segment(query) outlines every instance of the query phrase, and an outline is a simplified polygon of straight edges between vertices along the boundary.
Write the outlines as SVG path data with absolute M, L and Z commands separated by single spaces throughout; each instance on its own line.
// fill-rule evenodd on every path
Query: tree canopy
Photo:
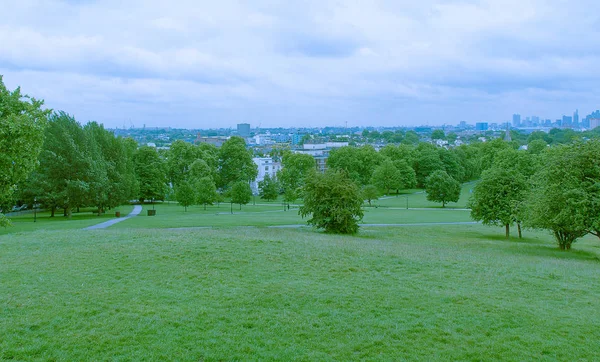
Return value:
M 445 171 L 438 170 L 432 173 L 426 180 L 426 195 L 427 200 L 435 202 L 441 202 L 443 208 L 447 202 L 458 202 L 460 195 L 460 183 L 453 178 Z
M 362 220 L 363 214 L 362 205 L 363 201 L 360 190 L 356 184 L 347 174 L 344 170 L 329 170 L 322 174 L 317 174 L 307 180 L 304 190 L 304 205 L 300 207 L 299 214 L 303 217 L 310 216 L 308 223 L 318 228 L 323 228 L 326 232 L 346 234 L 355 234 L 359 230 L 358 222 Z
M 20 88 L 10 92 L 6 87 L 0 74 L 0 199 L 0 204 L 4 204 L 10 200 L 18 183 L 23 182 L 35 168 L 38 156 L 42 148 L 44 136 L 44 129 L 47 122 L 47 118 L 51 111 L 42 109 L 43 101 L 22 94 Z M 9 224 L 1 213 L 0 213 L 0 226 Z

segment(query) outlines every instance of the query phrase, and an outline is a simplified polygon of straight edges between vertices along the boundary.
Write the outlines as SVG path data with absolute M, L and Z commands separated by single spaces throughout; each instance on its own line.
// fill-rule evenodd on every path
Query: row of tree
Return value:
M 516 224 L 521 238 L 521 226 L 550 230 L 555 237 L 561 249 L 568 250 L 577 239 L 587 234 L 592 234 L 600 237 L 600 140 L 591 140 L 548 148 L 538 153 L 524 152 L 508 149 L 499 152 L 494 159 L 490 168 L 482 173 L 481 180 L 474 188 L 469 207 L 473 218 L 486 224 L 504 226 L 508 238 L 510 231 L 510 225 Z

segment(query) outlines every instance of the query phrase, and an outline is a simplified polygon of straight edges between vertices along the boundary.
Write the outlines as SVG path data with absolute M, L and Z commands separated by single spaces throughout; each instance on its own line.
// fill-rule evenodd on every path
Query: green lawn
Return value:
M 373 202 L 381 207 L 391 207 L 406 208 L 408 198 L 408 208 L 442 208 L 442 204 L 429 201 L 426 198 L 426 194 L 424 190 L 416 189 L 411 189 L 409 190 L 401 190 L 401 194 L 397 195 L 395 194 L 387 196 L 382 196 L 381 199 Z M 476 182 L 470 182 L 462 185 L 461 192 L 458 202 L 451 202 L 446 205 L 446 208 L 467 208 L 467 203 L 471 195 L 471 192 Z
M 81 209 L 79 213 L 73 212 L 71 218 L 64 217 L 61 210 L 57 210 L 55 217 L 51 218 L 49 211 L 38 212 L 34 215 L 33 211 L 23 212 L 15 216 L 8 216 L 14 226 L 5 228 L 0 227 L 0 235 L 15 233 L 26 231 L 45 230 L 63 230 L 80 229 L 106 221 L 115 218 L 115 210 L 120 211 L 123 217 L 132 211 L 133 206 L 129 205 L 123 205 L 113 210 L 107 211 L 100 216 L 93 212 L 91 208 Z
M 575 244 L 571 252 L 559 252 L 548 234 L 526 232 L 527 239 L 502 239 L 503 229 L 477 225 L 363 228 L 358 236 L 335 236 L 304 229 L 232 228 L 226 229 L 172 230 L 118 229 L 20 232 L 0 236 L 0 360 L 206 360 L 344 360 L 396 361 L 401 360 L 599 360 L 600 316 L 600 241 L 588 237 Z

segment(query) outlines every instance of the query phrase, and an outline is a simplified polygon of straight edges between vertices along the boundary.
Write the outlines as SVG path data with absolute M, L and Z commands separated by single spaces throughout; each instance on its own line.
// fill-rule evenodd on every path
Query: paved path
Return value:
M 138 205 L 135 205 L 133 211 L 129 214 L 126 216 L 121 218 L 117 218 L 98 224 L 85 228 L 84 229 L 84 230 L 88 230 L 103 229 L 132 217 L 136 216 L 140 214 L 142 210 L 142 206 Z

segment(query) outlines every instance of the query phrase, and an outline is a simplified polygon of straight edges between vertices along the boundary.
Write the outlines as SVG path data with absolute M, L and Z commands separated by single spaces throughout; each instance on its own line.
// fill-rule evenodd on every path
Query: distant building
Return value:
M 197 137 L 194 141 L 195 144 L 205 143 L 210 144 L 218 148 L 220 148 L 221 147 L 223 143 L 227 141 L 228 137 L 221 136 L 209 137 L 202 137 L 200 133 L 197 133 Z
M 562 126 L 565 127 L 571 127 L 572 125 L 573 118 L 570 116 L 563 115 L 562 120 Z
M 592 129 L 599 127 L 600 127 L 600 118 L 590 118 L 589 121 L 589 128 Z
M 514 127 L 519 127 L 521 124 L 521 115 L 519 114 L 513 114 L 512 123 Z
M 250 183 L 253 194 L 255 195 L 259 194 L 258 183 L 264 180 L 265 176 L 268 175 L 272 178 L 276 178 L 277 173 L 282 167 L 281 163 L 273 161 L 273 159 L 269 157 L 270 158 L 253 158 L 254 163 L 256 164 L 258 169 L 258 173 L 256 179 Z
M 291 142 L 293 145 L 297 145 L 300 144 L 304 136 L 304 134 L 296 133 L 291 135 Z
M 250 135 L 250 124 L 246 123 L 241 123 L 243 124 L 237 124 L 237 132 L 239 136 L 244 137 L 249 137 Z
M 486 122 L 477 122 L 475 126 L 475 129 L 478 131 L 487 131 L 488 129 L 488 123 Z
M 574 112 L 573 117 L 573 125 L 578 128 L 579 126 L 579 118 L 578 109 Z

